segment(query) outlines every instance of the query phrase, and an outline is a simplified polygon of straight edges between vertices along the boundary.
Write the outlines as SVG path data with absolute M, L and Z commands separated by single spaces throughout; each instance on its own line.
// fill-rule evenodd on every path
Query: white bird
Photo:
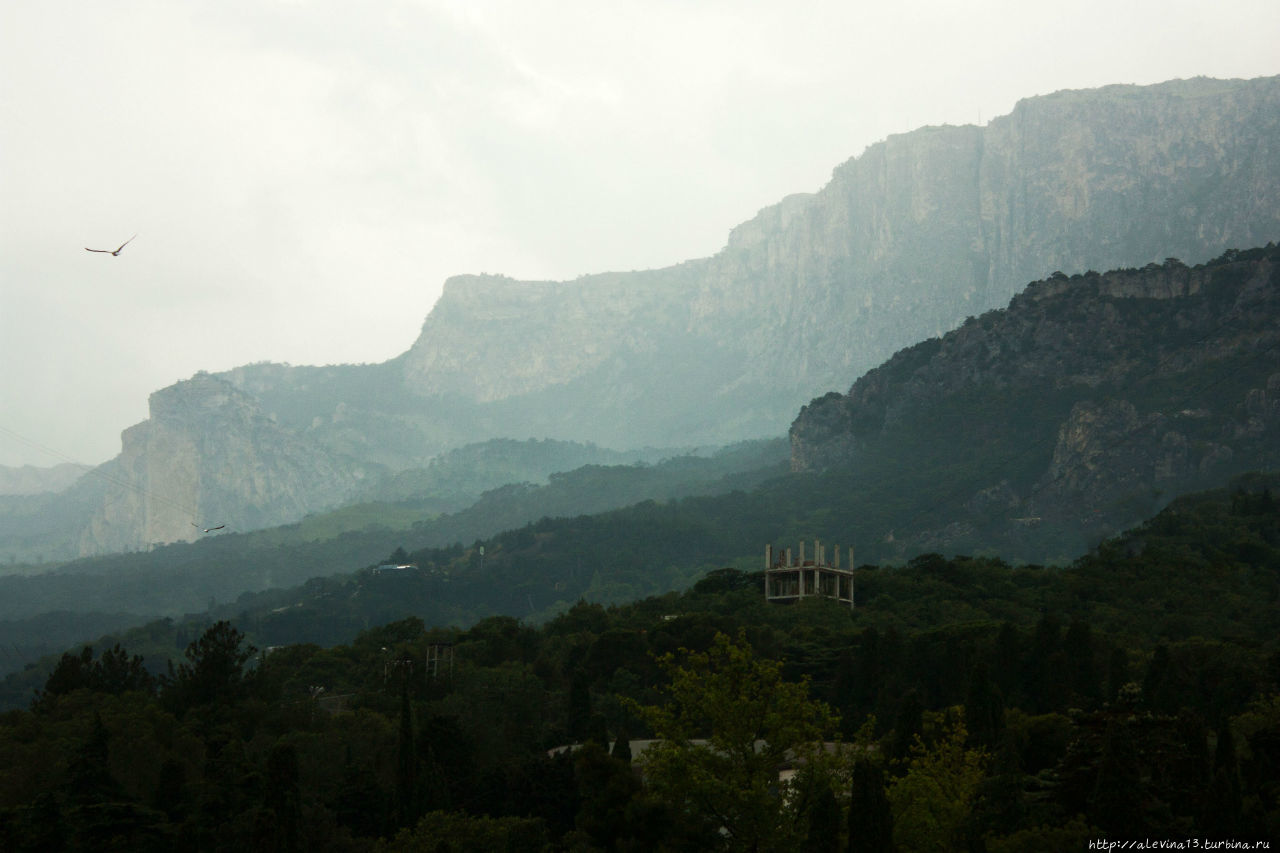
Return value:
M 137 236 L 137 233 L 123 243 L 116 250 L 104 250 L 85 248 L 86 251 L 100 253 L 106 253 L 113 256 L 118 256 L 122 249 Z

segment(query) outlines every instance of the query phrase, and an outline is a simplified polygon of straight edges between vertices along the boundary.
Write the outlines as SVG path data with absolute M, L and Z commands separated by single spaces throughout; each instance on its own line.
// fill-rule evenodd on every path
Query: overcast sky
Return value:
M 663 266 L 718 252 L 732 227 L 789 193 L 821 189 L 835 166 L 889 135 L 929 124 L 981 123 L 1010 111 L 1018 99 L 1058 90 L 1196 76 L 1251 77 L 1280 74 L 1280 4 L 1272 0 L 1040 3 L 1014 2 L 666 2 L 427 0 L 232 2 L 5 0 L 0 18 L 0 464 L 100 463 L 118 453 L 120 430 L 147 417 L 147 394 L 194 373 L 264 360 L 306 364 L 383 361 L 408 349 L 450 274 L 493 271 L 528 280 Z M 83 250 L 114 247 L 138 233 L 118 258 Z

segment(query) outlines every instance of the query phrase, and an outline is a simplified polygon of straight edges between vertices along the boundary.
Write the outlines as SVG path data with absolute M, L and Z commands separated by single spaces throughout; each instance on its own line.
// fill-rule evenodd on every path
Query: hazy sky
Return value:
M 147 394 L 196 372 L 264 360 L 309 364 L 382 361 L 409 348 L 448 276 L 472 271 L 561 280 L 592 272 L 659 267 L 718 252 L 731 228 L 786 194 L 821 189 L 835 166 L 886 136 L 929 124 L 979 123 L 1009 112 L 1019 98 L 1065 89 L 1196 76 L 1249 77 L 1280 74 L 1280 4 L 1272 0 L 1041 3 L 1015 2 L 620 2 L 490 2 L 483 0 L 233 2 L 5 0 L 0 15 L 0 464 L 99 463 L 118 453 L 120 430 L 147 417 Z M 119 257 L 85 252 L 84 247 L 113 248 L 138 233 Z

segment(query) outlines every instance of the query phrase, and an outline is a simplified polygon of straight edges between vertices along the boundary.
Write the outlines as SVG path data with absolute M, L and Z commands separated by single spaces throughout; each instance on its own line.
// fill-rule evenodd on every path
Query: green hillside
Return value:
M 687 589 L 613 607 L 579 601 L 538 628 L 500 615 L 461 629 L 428 629 L 415 617 L 369 627 L 337 645 L 292 644 L 270 650 L 254 624 L 160 621 L 64 656 L 40 689 L 0 718 L 0 828 L 5 849 L 37 849 L 54 832 L 83 846 L 125 839 L 132 849 L 296 846 L 324 850 L 479 849 L 738 849 L 719 829 L 734 825 L 760 849 L 840 849 L 876 821 L 903 850 L 961 849 L 977 844 L 994 851 L 1078 849 L 1090 838 L 1265 839 L 1278 828 L 1280 638 L 1280 474 L 1243 477 L 1228 488 L 1180 498 L 1151 520 L 1063 568 L 1015 567 L 991 557 L 922 555 L 904 565 L 859 566 L 855 608 L 815 598 L 794 606 L 765 604 L 759 573 L 722 567 Z M 729 746 L 760 737 L 799 752 L 719 752 L 674 738 L 678 732 Z M 776 785 L 778 769 L 796 760 L 800 769 L 784 798 L 753 799 L 753 784 Z M 812 737 L 854 745 L 797 760 Z M 364 573 L 349 581 L 365 597 L 385 578 Z M 553 746 L 586 741 L 581 751 L 555 755 Z M 156 680 L 155 653 L 175 660 Z M 638 739 L 666 735 L 662 748 Z

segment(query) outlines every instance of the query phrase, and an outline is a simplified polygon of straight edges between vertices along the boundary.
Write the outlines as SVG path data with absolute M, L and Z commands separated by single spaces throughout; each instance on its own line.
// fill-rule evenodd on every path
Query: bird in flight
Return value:
M 137 234 L 135 234 L 123 243 L 115 250 L 105 250 L 85 248 L 86 251 L 100 253 L 105 253 L 113 256 L 118 256 L 125 246 L 135 238 L 136 238 Z
M 224 529 L 226 525 L 222 524 L 215 526 L 206 528 L 202 527 L 194 522 L 191 522 L 192 526 L 194 526 L 201 530 L 205 533 L 209 533 L 218 530 Z

